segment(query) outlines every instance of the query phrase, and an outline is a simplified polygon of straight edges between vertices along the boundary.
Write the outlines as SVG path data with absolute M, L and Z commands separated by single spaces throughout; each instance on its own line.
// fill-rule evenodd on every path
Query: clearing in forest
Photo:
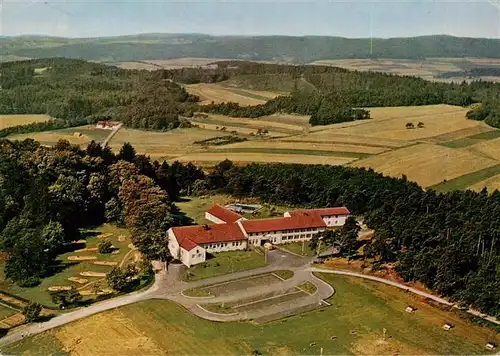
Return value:
M 14 140 L 23 140 L 27 138 L 31 138 L 39 142 L 43 145 L 51 146 L 56 144 L 60 140 L 66 140 L 73 144 L 85 146 L 93 140 L 97 142 L 101 142 L 109 135 L 110 131 L 107 130 L 97 129 L 92 125 L 87 125 L 65 129 L 51 131 L 37 132 L 10 136 L 7 138 Z
M 243 106 L 249 106 L 263 104 L 268 100 L 280 95 L 274 92 L 240 89 L 225 87 L 217 84 L 201 83 L 199 84 L 185 85 L 186 90 L 191 94 L 196 95 L 200 97 L 201 104 L 209 104 L 213 101 L 214 103 L 233 102 L 237 103 Z
M 0 130 L 9 127 L 28 124 L 36 122 L 43 122 L 47 121 L 51 119 L 51 117 L 47 115 L 26 115 L 23 114 L 19 115 L 0 115 Z

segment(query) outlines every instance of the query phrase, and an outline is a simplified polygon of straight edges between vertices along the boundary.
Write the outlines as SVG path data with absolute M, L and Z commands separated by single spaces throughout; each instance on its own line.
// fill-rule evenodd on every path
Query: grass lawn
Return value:
M 288 243 L 280 245 L 280 248 L 291 252 L 300 255 L 308 256 L 311 257 L 316 256 L 316 250 L 312 250 L 309 246 L 309 242 L 305 240 L 305 243 L 300 242 L 296 242 Z M 325 251 L 325 250 L 329 247 L 324 244 L 322 244 L 320 249 L 320 253 Z
M 463 175 L 454 179 L 429 187 L 439 192 L 446 192 L 448 191 L 465 189 L 477 183 L 492 177 L 496 175 L 500 174 L 500 164 L 498 165 L 492 166 L 478 171 Z
M 188 269 L 182 279 L 191 281 L 198 280 L 231 273 L 254 269 L 265 266 L 264 256 L 252 250 L 248 251 L 241 251 L 221 252 L 214 255 L 214 258 L 210 259 L 203 263 L 194 266 Z
M 205 212 L 214 204 L 226 205 L 231 202 L 231 198 L 226 195 L 210 195 L 212 196 L 192 197 L 185 197 L 184 201 L 176 203 L 177 207 L 185 214 L 189 217 L 193 219 L 195 224 L 213 224 L 209 220 L 205 219 Z
M 3 349 L 5 353 L 18 354 L 25 352 L 49 354 L 61 350 L 61 345 L 68 347 L 76 354 L 174 354 L 192 355 L 251 354 L 255 349 L 264 354 L 319 354 L 322 347 L 325 354 L 488 354 L 485 345 L 488 340 L 500 342 L 494 331 L 471 324 L 453 313 L 442 311 L 418 300 L 413 296 L 393 287 L 353 278 L 331 275 L 320 275 L 334 286 L 336 293 L 329 301 L 332 306 L 258 326 L 247 322 L 219 323 L 200 319 L 173 302 L 158 300 L 145 301 L 96 315 L 23 341 Z M 416 306 L 417 311 L 411 314 L 404 312 L 405 307 L 410 304 Z M 447 321 L 455 326 L 451 331 L 444 331 L 441 326 Z M 387 338 L 383 340 L 382 334 L 385 327 Z
M 100 284 L 103 289 L 107 287 L 105 280 L 101 277 L 83 277 L 78 274 L 86 271 L 106 273 L 110 271 L 113 267 L 107 266 L 94 265 L 92 261 L 69 261 L 68 256 L 96 256 L 98 261 L 111 261 L 119 263 L 130 250 L 127 245 L 130 243 L 130 234 L 127 229 L 122 229 L 112 225 L 105 224 L 95 229 L 88 232 L 86 248 L 97 247 L 98 240 L 97 235 L 104 233 L 114 233 L 109 239 L 115 247 L 119 249 L 119 254 L 114 254 L 100 255 L 96 251 L 86 252 L 78 252 L 74 251 L 63 254 L 58 257 L 60 263 L 60 269 L 50 277 L 43 279 L 39 285 L 31 288 L 23 288 L 5 279 L 3 272 L 3 264 L 0 264 L 0 289 L 22 298 L 38 302 L 49 307 L 55 307 L 52 301 L 48 288 L 52 286 L 75 286 L 78 290 L 91 289 L 90 285 L 87 289 L 85 284 L 80 284 L 69 281 L 68 278 L 73 277 L 78 277 L 86 279 L 90 282 L 101 280 Z M 119 242 L 118 237 L 122 235 L 126 237 L 125 241 Z M 82 248 L 81 244 L 78 248 Z
M 195 197 L 185 197 L 184 201 L 176 203 L 178 207 L 184 214 L 193 219 L 195 224 L 214 224 L 205 218 L 205 212 L 214 204 L 225 205 L 239 202 L 243 203 L 247 202 L 255 204 L 259 202 L 253 201 L 255 200 L 248 201 L 244 199 L 233 198 L 228 195 L 222 195 L 218 194 L 218 195 Z M 241 215 L 248 219 L 254 219 L 283 216 L 284 211 L 290 210 L 290 208 L 283 206 L 278 206 L 267 204 L 261 204 L 262 208 L 254 214 L 243 214 Z
M 290 279 L 294 276 L 294 272 L 289 270 L 278 270 L 280 271 L 275 271 L 272 273 L 278 276 L 284 280 L 286 280 Z
M 6 306 L 0 304 L 0 320 L 2 320 L 6 318 L 15 314 L 19 313 L 19 310 L 16 310 L 10 307 Z
M 184 290 L 182 294 L 189 297 L 195 297 L 199 298 L 200 297 L 208 297 L 212 296 L 212 295 L 209 290 L 208 290 L 204 288 L 191 288 L 191 289 Z
M 314 294 L 317 290 L 317 286 L 314 284 L 308 281 L 305 282 L 297 286 L 300 289 L 310 294 Z

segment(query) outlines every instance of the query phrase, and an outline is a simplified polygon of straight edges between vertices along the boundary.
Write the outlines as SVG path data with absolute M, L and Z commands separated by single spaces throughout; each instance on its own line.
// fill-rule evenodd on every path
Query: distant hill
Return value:
M 414 59 L 433 57 L 469 57 L 500 58 L 500 39 L 463 38 L 441 35 L 404 38 L 378 39 L 355 39 L 336 37 L 310 36 L 300 37 L 276 36 L 258 36 L 254 37 L 236 36 L 212 36 L 200 34 L 143 34 L 127 36 L 77 39 L 69 38 L 31 36 L 5 37 L 0 39 L 0 58 L 30 57 L 35 58 L 62 57 L 107 62 L 116 62 L 190 57 L 213 58 L 227 58 L 251 60 L 282 61 L 297 63 L 305 63 L 325 59 L 374 58 Z

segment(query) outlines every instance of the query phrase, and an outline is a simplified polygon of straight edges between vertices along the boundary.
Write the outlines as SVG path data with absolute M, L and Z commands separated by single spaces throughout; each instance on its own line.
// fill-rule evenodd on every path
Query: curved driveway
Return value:
M 191 311 L 198 315 L 207 319 L 221 321 L 221 317 L 208 312 L 196 306 L 196 299 L 200 302 L 200 298 L 191 298 L 183 296 L 181 292 L 186 289 L 204 286 L 275 271 L 282 269 L 292 270 L 295 274 L 289 282 L 284 280 L 283 285 L 291 285 L 298 281 L 313 280 L 318 288 L 317 297 L 323 299 L 330 297 L 334 292 L 332 287 L 314 276 L 312 272 L 325 273 L 330 273 L 366 279 L 390 285 L 428 298 L 445 305 L 458 307 L 444 299 L 408 286 L 392 281 L 377 277 L 348 271 L 324 269 L 309 266 L 312 258 L 305 258 L 289 254 L 280 250 L 268 251 L 270 265 L 262 268 L 230 274 L 192 282 L 183 282 L 178 280 L 175 275 L 179 266 L 171 265 L 170 269 L 175 271 L 166 273 L 162 271 L 156 275 L 155 282 L 152 287 L 145 291 L 133 293 L 94 304 L 57 316 L 46 322 L 29 325 L 0 339 L 0 347 L 20 340 L 25 337 L 31 336 L 98 313 L 140 301 L 151 299 L 169 299 L 188 306 Z M 466 312 L 500 325 L 498 319 L 470 309 Z

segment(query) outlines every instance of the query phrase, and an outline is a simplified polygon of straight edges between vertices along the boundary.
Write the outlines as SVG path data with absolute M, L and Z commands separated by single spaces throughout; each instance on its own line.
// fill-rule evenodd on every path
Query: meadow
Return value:
M 28 124 L 38 122 L 43 122 L 47 121 L 51 119 L 51 117 L 47 115 L 0 115 L 0 130 L 9 127 Z
M 367 281 L 332 275 L 319 275 L 334 286 L 336 293 L 328 300 L 331 306 L 261 325 L 246 322 L 232 323 L 217 323 L 200 319 L 174 303 L 160 300 L 146 301 L 105 312 L 44 333 L 4 348 L 2 352 L 16 354 L 52 354 L 62 352 L 80 355 L 101 354 L 127 354 L 160 355 L 173 354 L 198 355 L 201 349 L 206 355 L 229 354 L 319 354 L 322 347 L 324 354 L 490 354 L 485 348 L 486 342 L 500 342 L 494 330 L 472 324 L 455 313 L 441 310 L 416 297 L 396 288 Z M 445 322 L 454 326 L 449 332 L 441 329 Z M 415 313 L 406 313 L 405 309 L 409 304 L 416 308 Z

